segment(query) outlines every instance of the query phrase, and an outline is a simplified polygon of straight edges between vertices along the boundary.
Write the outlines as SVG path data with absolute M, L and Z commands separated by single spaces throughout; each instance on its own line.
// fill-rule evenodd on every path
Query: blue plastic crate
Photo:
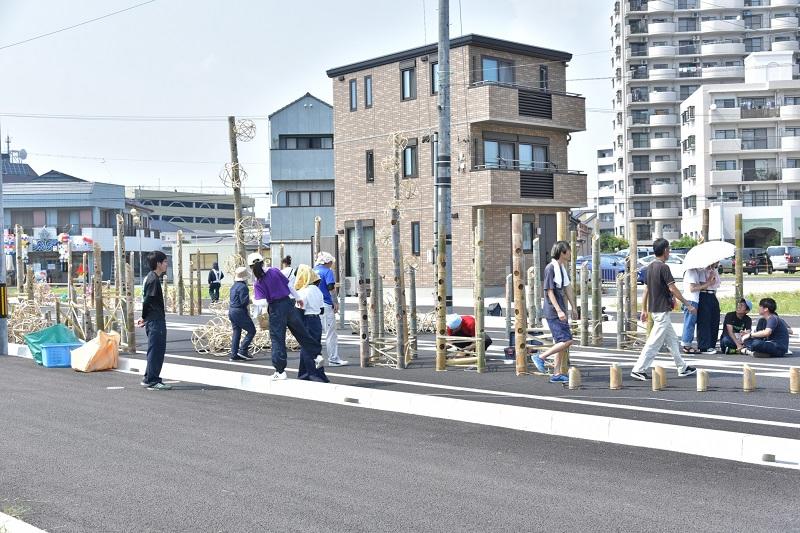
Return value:
M 44 367 L 51 368 L 71 368 L 71 350 L 80 347 L 82 344 L 67 343 L 69 344 L 44 344 L 42 347 L 42 363 Z

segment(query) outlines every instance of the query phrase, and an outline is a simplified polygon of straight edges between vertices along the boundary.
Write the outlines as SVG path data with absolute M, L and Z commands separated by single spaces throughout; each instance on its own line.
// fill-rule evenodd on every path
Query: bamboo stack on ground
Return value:
M 364 246 L 364 232 L 362 220 L 355 220 L 355 235 L 356 271 L 358 290 L 359 333 L 360 337 L 359 349 L 360 353 L 360 364 L 361 368 L 369 366 L 369 360 L 370 356 L 369 347 L 369 338 L 370 334 L 369 330 L 367 304 L 367 289 L 365 269 Z
M 516 375 L 527 374 L 527 324 L 524 293 L 524 281 L 523 274 L 524 270 L 522 214 L 512 214 L 511 224 L 512 228 L 512 273 L 513 277 L 515 346 L 516 364 Z
M 484 299 L 485 275 L 485 263 L 484 247 L 485 225 L 485 209 L 479 208 L 476 213 L 477 217 L 474 240 L 475 259 L 474 264 L 475 275 L 474 284 L 475 331 L 476 341 L 475 350 L 477 362 L 477 372 L 482 373 L 486 371 L 485 349 L 484 340 L 485 329 L 484 325 L 485 319 Z
M 437 286 L 436 309 L 437 314 L 436 327 L 436 346 L 435 367 L 437 371 L 446 371 L 446 342 L 444 338 L 446 334 L 446 244 L 444 224 L 440 223 L 438 229 L 438 240 L 436 253 L 437 269 Z

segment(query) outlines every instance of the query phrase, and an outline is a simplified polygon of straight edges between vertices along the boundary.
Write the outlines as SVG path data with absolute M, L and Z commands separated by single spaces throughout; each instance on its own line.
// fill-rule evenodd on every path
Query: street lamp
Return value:
M 139 227 L 139 230 L 135 230 L 138 236 L 139 268 L 140 279 L 144 279 L 144 272 L 142 266 L 142 233 L 143 229 L 141 226 L 142 220 L 137 209 L 132 207 L 129 212 L 130 216 L 132 217 L 132 221 L 135 228 Z

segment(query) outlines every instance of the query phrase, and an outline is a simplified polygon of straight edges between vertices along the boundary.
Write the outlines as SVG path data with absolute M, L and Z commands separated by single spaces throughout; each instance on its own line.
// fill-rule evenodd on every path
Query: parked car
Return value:
M 769 246 L 766 251 L 774 270 L 782 270 L 787 273 L 791 272 L 794 273 L 800 266 L 800 247 L 794 246 Z
M 615 282 L 618 274 L 625 271 L 625 259 L 615 254 L 601 254 L 600 258 L 601 278 L 603 282 Z M 577 258 L 576 263 L 579 272 L 582 263 L 586 263 L 590 273 L 592 270 L 592 255 L 582 256 Z
M 651 255 L 653 251 L 652 247 L 644 246 L 638 246 L 637 249 L 637 254 L 639 259 Z M 628 248 L 616 252 L 616 255 L 620 256 L 624 258 L 627 258 L 630 252 Z
M 764 254 L 767 258 L 766 263 L 770 263 L 770 270 L 771 268 L 771 264 L 766 255 L 766 250 L 763 248 L 758 248 L 746 247 L 742 249 L 743 267 L 743 272 L 748 272 L 748 263 L 751 259 L 755 258 L 760 254 Z M 735 255 L 732 264 L 735 271 L 736 264 Z M 759 271 L 763 271 L 766 272 L 768 268 L 759 268 Z
M 718 271 L 720 274 L 727 273 L 734 273 L 734 257 L 730 257 L 722 260 L 719 263 Z
M 684 256 L 683 254 L 670 254 L 670 256 L 666 262 L 671 272 L 674 279 L 678 280 L 683 278 L 685 273 L 686 268 L 683 266 Z M 637 284 L 645 284 L 645 271 L 648 265 L 655 259 L 655 255 L 649 255 L 639 260 L 639 267 L 637 270 Z
M 749 274 L 757 274 L 764 272 L 771 274 L 773 271 L 773 267 L 768 254 L 764 250 L 748 257 L 744 260 L 743 271 Z

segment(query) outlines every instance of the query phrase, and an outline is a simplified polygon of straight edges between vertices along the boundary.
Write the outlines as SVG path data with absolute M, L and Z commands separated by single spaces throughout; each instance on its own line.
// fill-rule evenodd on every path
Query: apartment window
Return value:
M 401 69 L 401 100 L 412 100 L 416 98 L 416 74 L 415 76 L 416 69 L 413 67 L 409 68 Z
M 737 170 L 737 164 L 736 160 L 720 160 L 715 162 L 715 169 L 718 171 Z
M 764 149 L 768 148 L 768 137 L 766 128 L 746 128 L 741 130 L 742 141 L 741 148 L 744 149 Z
M 416 256 L 420 256 L 421 250 L 420 222 L 411 222 L 411 253 Z
M 519 168 L 522 170 L 544 170 L 548 168 L 549 164 L 549 160 L 548 147 L 545 145 L 541 145 L 525 143 L 520 143 L 518 148 L 519 150 Z
M 761 29 L 763 26 L 762 19 L 762 15 L 744 15 L 742 18 L 744 22 L 745 29 Z
M 689 165 L 689 166 L 683 169 L 683 178 L 686 179 L 694 177 L 696 177 L 696 165 Z
M 418 177 L 418 156 L 416 139 L 409 139 L 408 143 L 403 152 L 403 157 L 402 174 L 403 178 L 414 178 Z
M 684 207 L 685 209 L 689 209 L 696 208 L 696 196 L 690 196 L 685 198 L 684 199 Z
M 736 129 L 725 129 L 723 130 L 714 130 L 714 139 L 736 139 Z
M 649 156 L 632 156 L 633 166 L 633 171 L 649 171 L 650 169 L 649 160 Z
M 696 18 L 678 18 L 678 32 L 697 31 L 698 27 L 698 23 Z
M 648 47 L 646 43 L 631 43 L 631 56 L 635 57 L 640 56 L 648 56 Z
M 783 136 L 800 136 L 800 127 L 788 127 L 784 129 Z
M 364 88 L 365 104 L 365 108 L 371 108 L 373 104 L 373 97 L 372 76 L 371 75 L 364 77 Z
M 682 143 L 682 150 L 685 152 L 689 151 L 693 151 L 695 148 L 695 135 L 689 135 Z
M 438 94 L 439 78 L 439 66 L 438 62 L 432 62 L 431 65 L 431 77 L 430 75 L 431 83 L 430 94 L 434 95 Z
M 649 139 L 649 135 L 646 133 L 632 133 L 632 148 L 647 148 L 650 146 Z
M 699 88 L 699 85 L 680 85 L 679 99 L 684 100 L 687 98 Z
M 602 206 L 605 205 L 612 205 L 613 203 L 613 197 L 602 197 L 598 199 L 598 204 Z
M 735 99 L 731 98 L 725 99 L 714 99 L 714 103 L 718 109 L 721 108 L 732 108 L 736 107 Z
M 784 105 L 800 105 L 800 96 L 785 96 L 784 99 Z
M 547 65 L 539 65 L 539 88 L 546 91 L 549 90 L 549 69 Z
M 635 110 L 631 112 L 632 118 L 632 124 L 649 124 L 649 112 L 646 110 Z
M 333 191 L 288 191 L 286 194 L 286 206 L 293 207 L 319 207 L 317 206 L 328 207 L 333 206 Z
M 513 62 L 512 62 L 490 57 L 482 57 L 482 67 L 483 81 L 514 84 Z
M 299 150 L 322 149 L 333 149 L 333 140 L 332 136 L 285 136 L 281 135 L 279 138 L 279 149 L 286 150 Z M 229 209 L 233 209 L 232 205 Z
M 374 182 L 374 150 L 367 150 L 365 159 L 366 165 L 366 182 L 370 183 Z
M 495 168 L 506 169 L 514 167 L 514 160 L 515 146 L 513 142 L 506 142 L 491 140 L 486 140 L 484 143 L 484 164 L 486 168 Z
M 357 111 L 357 80 L 353 79 L 349 81 L 350 99 L 350 111 Z
M 786 160 L 786 163 L 785 168 L 800 168 L 800 159 L 794 158 L 790 158 Z
M 763 37 L 757 37 L 755 38 L 745 38 L 744 40 L 745 48 L 745 52 L 748 53 L 755 52 L 759 52 L 763 50 Z

